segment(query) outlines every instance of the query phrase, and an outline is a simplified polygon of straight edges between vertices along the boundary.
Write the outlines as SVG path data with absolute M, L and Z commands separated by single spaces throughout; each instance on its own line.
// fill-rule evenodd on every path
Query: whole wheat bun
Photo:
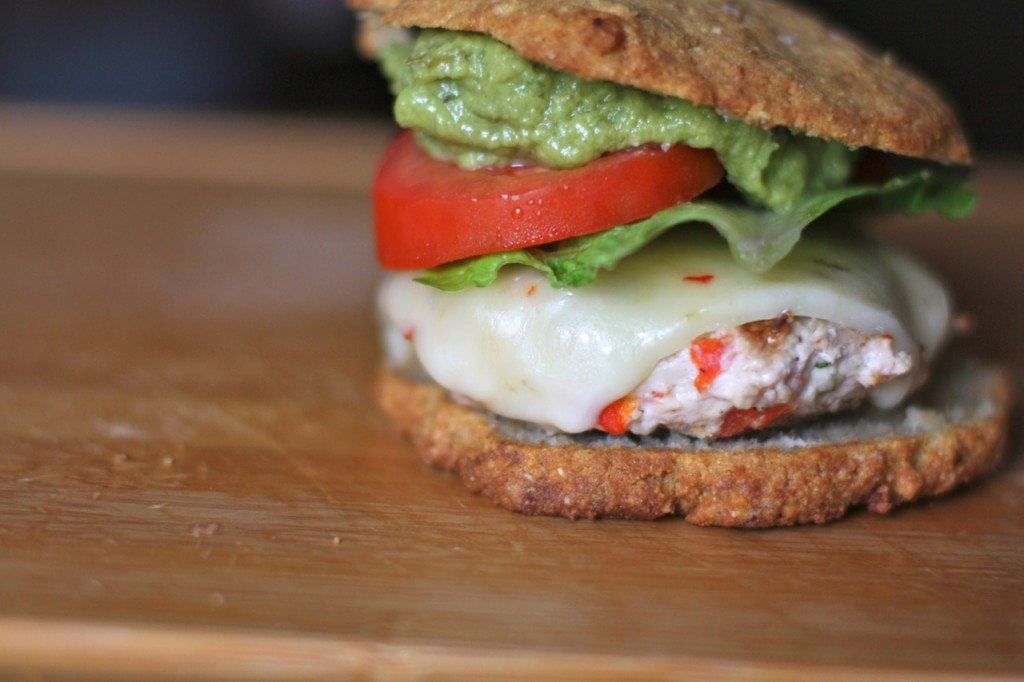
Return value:
M 586 79 L 611 81 L 713 107 L 722 114 L 765 129 L 780 126 L 847 144 L 952 164 L 968 164 L 972 160 L 968 143 L 952 109 L 932 86 L 900 65 L 889 55 L 875 51 L 814 16 L 773 0 L 348 0 L 351 6 L 369 11 L 391 26 L 440 28 L 486 33 L 514 48 L 522 57 Z
M 1010 398 L 1008 379 L 1003 373 L 970 361 L 957 367 L 943 367 L 930 388 L 901 409 L 883 412 L 868 409 L 754 437 L 705 442 L 680 436 L 614 437 L 598 432 L 577 435 L 551 434 L 536 427 L 486 414 L 453 402 L 442 388 L 383 370 L 375 387 L 376 401 L 400 433 L 410 440 L 424 462 L 459 474 L 469 489 L 486 495 L 501 507 L 525 513 L 587 518 L 604 517 L 647 519 L 676 514 L 695 524 L 737 527 L 768 527 L 833 521 L 860 504 L 877 513 L 887 513 L 899 505 L 948 492 L 993 470 L 1003 456 Z

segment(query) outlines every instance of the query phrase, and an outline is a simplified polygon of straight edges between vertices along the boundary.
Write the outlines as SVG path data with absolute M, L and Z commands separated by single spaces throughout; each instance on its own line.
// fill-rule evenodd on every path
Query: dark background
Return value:
M 199 110 L 249 111 L 330 116 L 387 116 L 388 94 L 373 65 L 362 63 L 350 45 L 355 18 L 336 0 L 10 0 L 0 4 L 0 100 L 62 102 Z M 804 0 L 803 4 L 829 16 L 916 69 L 944 89 L 958 105 L 973 140 L 980 152 L 1024 154 L 1021 75 L 1024 70 L 1024 0 Z

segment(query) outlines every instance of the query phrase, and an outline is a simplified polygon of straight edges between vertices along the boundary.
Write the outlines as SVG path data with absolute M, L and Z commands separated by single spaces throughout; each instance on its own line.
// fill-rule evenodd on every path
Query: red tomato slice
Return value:
M 724 173 L 713 152 L 677 145 L 665 149 L 659 146 L 645 146 L 609 154 L 579 168 L 561 170 L 532 166 L 468 171 L 428 155 L 416 143 L 411 132 L 405 131 L 396 139 L 381 161 L 373 192 L 378 257 L 382 266 L 393 269 L 427 268 L 466 257 L 532 246 L 599 231 L 645 218 L 661 210 L 688 201 L 716 184 Z

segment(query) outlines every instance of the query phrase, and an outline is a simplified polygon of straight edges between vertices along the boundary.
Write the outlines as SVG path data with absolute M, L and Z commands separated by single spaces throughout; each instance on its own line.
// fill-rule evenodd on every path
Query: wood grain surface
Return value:
M 829 526 L 760 531 L 702 529 L 674 519 L 650 523 L 531 518 L 504 511 L 465 491 L 457 479 L 421 466 L 368 403 L 367 389 L 377 358 L 371 300 L 375 276 L 365 188 L 389 129 L 362 123 L 218 119 L 5 107 L 0 110 L 0 529 L 0 677 L 255 679 L 259 678 L 684 679 L 696 676 L 779 679 L 1024 676 L 1024 473 L 1017 411 L 1010 463 L 980 486 L 885 517 L 859 513 Z M 1017 385 L 1024 385 L 1024 230 L 1021 222 L 1024 163 L 983 160 L 976 179 L 982 206 L 967 222 L 890 220 L 880 229 L 946 274 L 975 319 L 977 349 L 1011 368 Z

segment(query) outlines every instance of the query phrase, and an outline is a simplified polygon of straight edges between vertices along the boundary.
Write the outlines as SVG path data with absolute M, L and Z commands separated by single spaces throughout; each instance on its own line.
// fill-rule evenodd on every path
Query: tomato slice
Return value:
M 462 258 L 547 243 L 631 223 L 695 197 L 719 182 L 723 171 L 713 152 L 677 145 L 669 147 L 645 146 L 608 154 L 576 169 L 554 169 L 536 166 L 464 170 L 447 161 L 435 159 L 422 150 L 408 130 L 400 134 L 382 159 L 373 190 L 378 257 L 382 266 L 393 269 L 427 268 Z

